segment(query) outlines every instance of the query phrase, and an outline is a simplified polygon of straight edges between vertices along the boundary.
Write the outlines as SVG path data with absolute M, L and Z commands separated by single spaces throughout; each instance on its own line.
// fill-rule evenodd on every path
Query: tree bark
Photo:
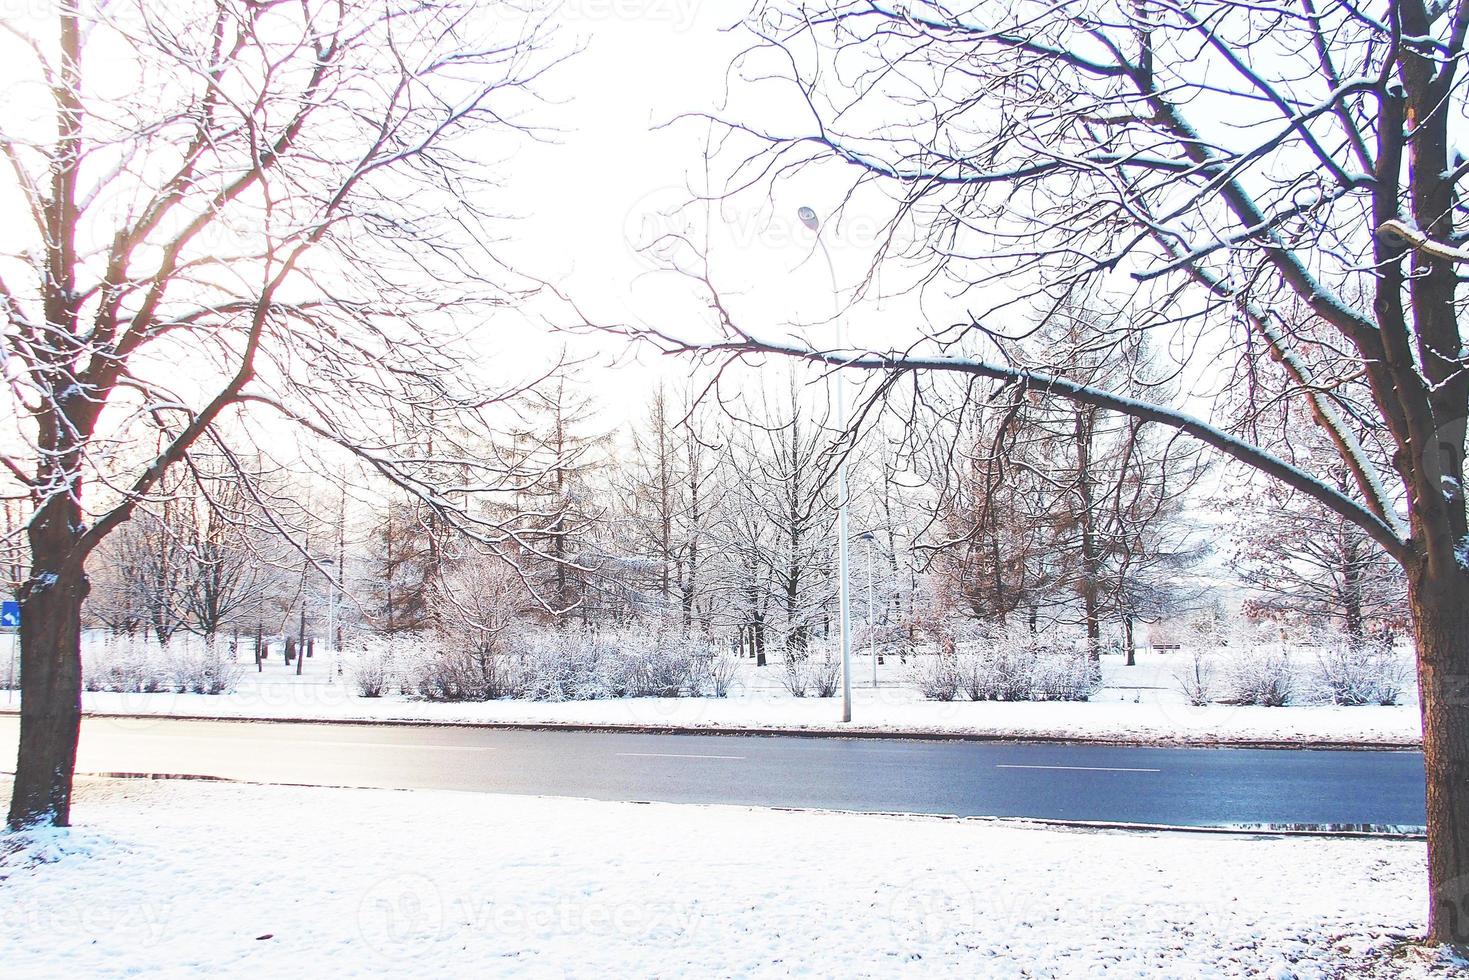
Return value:
M 1342 569 L 1342 593 L 1341 598 L 1349 643 L 1355 649 L 1361 647 L 1365 634 L 1365 627 L 1363 609 L 1363 578 L 1362 559 L 1350 542 L 1344 542 Z
M 1100 664 L 1100 636 L 1099 557 L 1097 548 L 1091 466 L 1092 442 L 1095 423 L 1095 410 L 1076 406 L 1074 431 L 1077 457 L 1077 488 L 1079 508 L 1080 544 L 1082 565 L 1079 589 L 1083 601 L 1088 655 L 1093 664 Z
M 1430 895 L 1429 939 L 1469 947 L 1469 821 L 1464 818 L 1469 812 L 1469 576 L 1456 569 L 1446 576 L 1435 576 L 1426 571 L 1410 579 L 1410 598 L 1414 612 L 1414 630 L 1419 653 L 1418 664 L 1426 786 Z
M 66 560 L 73 535 L 38 525 L 32 533 L 33 574 L 21 592 L 21 720 L 18 758 L 8 823 L 13 829 L 40 823 L 68 826 L 76 751 L 81 715 L 81 608 L 89 587 L 84 573 Z

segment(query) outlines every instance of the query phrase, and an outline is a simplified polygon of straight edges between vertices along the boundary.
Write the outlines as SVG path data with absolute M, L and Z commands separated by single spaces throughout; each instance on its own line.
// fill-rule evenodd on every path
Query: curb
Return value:
M 1202 738 L 1132 737 L 948 731 L 940 730 L 813 727 L 656 725 L 578 722 L 525 722 L 386 718 L 368 719 L 242 715 L 227 717 L 187 714 L 161 714 L 83 711 L 83 718 L 102 718 L 162 722 L 167 721 L 379 727 L 459 728 L 496 730 L 755 737 L 836 738 L 1027 744 L 1087 745 L 1122 747 L 1189 748 L 1343 751 L 1421 751 L 1421 742 Z M 18 709 L 0 708 L 0 717 L 20 715 Z
M 1238 837 L 1270 838 L 1274 837 L 1414 841 L 1426 841 L 1426 831 L 1416 827 L 1397 829 L 1364 825 L 1365 829 L 1337 829 L 1282 825 L 1204 826 L 1075 820 L 1052 818 L 944 814 L 907 811 L 880 811 L 775 805 L 769 806 L 723 803 L 672 803 L 656 800 L 601 800 L 584 797 L 563 797 L 540 794 L 494 794 L 499 795 L 529 795 L 539 799 L 572 799 L 613 804 L 722 807 L 778 812 L 864 816 L 993 825 L 1005 827 L 1131 833 L 1172 833 Z M 256 780 L 201 774 L 118 771 L 76 773 L 81 778 L 118 780 L 195 781 L 223 784 L 289 788 L 360 790 L 372 792 L 421 792 L 410 788 L 390 788 L 332 784 Z

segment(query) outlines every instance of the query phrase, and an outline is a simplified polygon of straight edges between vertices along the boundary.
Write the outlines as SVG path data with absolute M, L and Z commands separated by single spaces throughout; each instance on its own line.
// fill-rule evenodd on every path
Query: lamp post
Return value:
M 873 568 L 873 549 L 876 538 L 872 531 L 866 531 L 859 535 L 859 539 L 867 543 L 867 613 L 870 649 L 873 673 L 872 685 L 875 690 L 878 686 L 878 668 L 879 660 L 877 651 L 875 634 Z
M 335 559 L 329 557 L 320 559 L 319 564 L 328 569 L 327 596 L 327 607 L 326 611 L 327 623 L 323 649 L 324 660 L 329 660 L 328 675 L 328 684 L 333 683 L 340 653 L 335 644 L 337 590 L 336 581 L 332 576 L 341 574 L 336 567 Z
M 848 515 L 848 499 L 846 453 L 838 454 L 837 474 L 838 518 L 837 522 L 839 628 L 841 653 L 842 722 L 850 722 L 852 717 Z M 837 350 L 842 350 L 845 346 L 839 297 L 833 261 L 819 231 L 819 222 L 814 209 L 802 206 L 797 213 L 801 223 L 815 234 L 815 240 L 825 259 L 830 275 L 837 332 Z M 843 374 L 839 366 L 835 372 L 836 414 L 840 432 L 845 433 L 847 424 L 844 390 Z

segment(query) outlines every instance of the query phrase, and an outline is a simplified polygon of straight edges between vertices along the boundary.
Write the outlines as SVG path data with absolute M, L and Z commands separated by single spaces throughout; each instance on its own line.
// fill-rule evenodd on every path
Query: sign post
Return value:
M 17 664 L 19 655 L 18 640 L 21 617 L 20 602 L 13 600 L 0 601 L 0 628 L 12 634 L 8 671 L 7 694 L 7 704 L 13 704 L 15 693 Z

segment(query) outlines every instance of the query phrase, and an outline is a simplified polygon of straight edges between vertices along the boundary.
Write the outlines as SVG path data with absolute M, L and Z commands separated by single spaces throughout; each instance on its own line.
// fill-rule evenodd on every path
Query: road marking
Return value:
M 1049 770 L 1115 772 L 1161 773 L 1161 769 L 1153 768 L 1098 767 L 1082 766 L 1044 765 L 997 764 L 995 768 L 1006 769 L 1026 769 Z
M 621 752 L 614 754 L 620 757 L 650 757 L 731 760 L 743 760 L 747 757 L 738 756 L 722 755 L 685 754 L 677 753 L 653 753 Z
M 338 747 L 356 747 L 402 749 L 409 750 L 419 749 L 434 750 L 442 749 L 462 751 L 487 751 L 494 750 L 494 746 L 470 745 L 455 745 L 435 743 L 402 743 L 354 741 L 314 741 L 300 742 L 294 744 L 307 745 L 320 745 Z

